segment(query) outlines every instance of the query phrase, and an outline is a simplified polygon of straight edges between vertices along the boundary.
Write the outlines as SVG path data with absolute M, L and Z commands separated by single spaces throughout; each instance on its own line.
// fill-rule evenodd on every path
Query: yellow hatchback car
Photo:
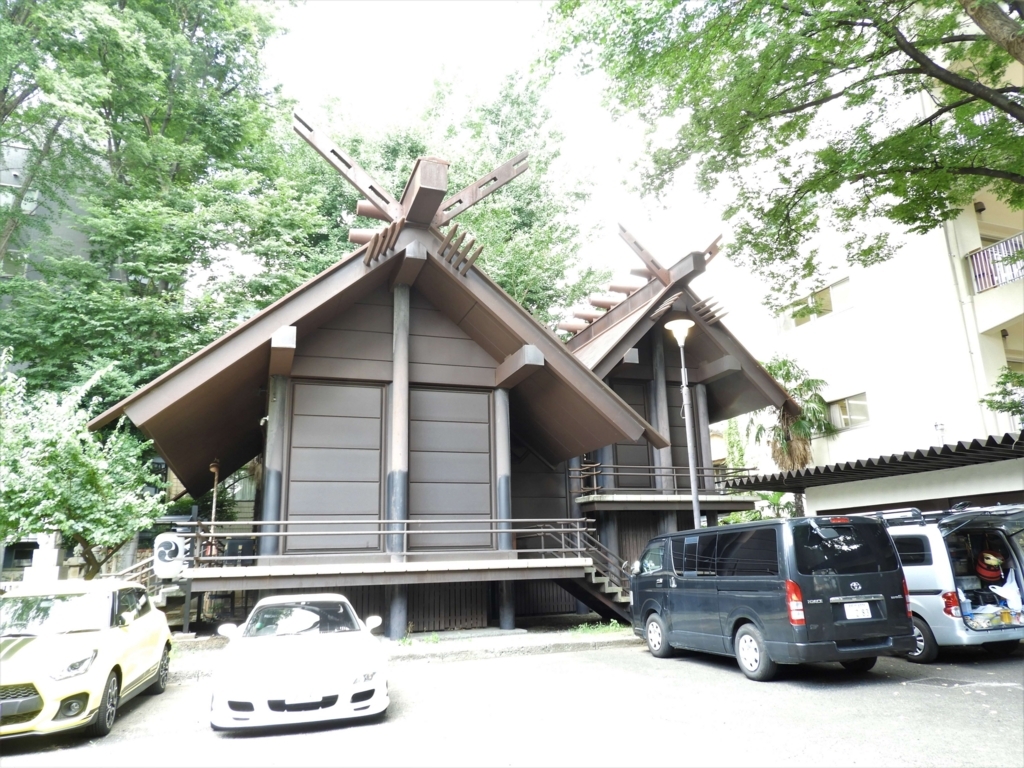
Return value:
M 107 579 L 22 584 L 0 597 L 0 737 L 41 734 L 87 726 L 88 735 L 105 736 L 112 728 L 120 704 L 142 692 L 162 693 L 167 686 L 171 638 L 165 615 L 153 606 L 144 588 L 135 583 Z

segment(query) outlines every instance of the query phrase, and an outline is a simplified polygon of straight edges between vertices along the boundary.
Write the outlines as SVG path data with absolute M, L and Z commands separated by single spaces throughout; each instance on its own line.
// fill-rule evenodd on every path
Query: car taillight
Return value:
M 802 593 L 798 585 L 790 580 L 786 580 L 786 599 L 789 618 L 790 623 L 795 626 L 801 626 L 805 625 L 805 618 Z
M 943 611 L 948 615 L 954 617 L 961 617 L 961 611 L 958 597 L 956 591 L 950 591 L 942 594 L 944 605 Z
M 905 577 L 903 579 L 903 592 L 905 601 L 905 605 L 908 618 L 912 618 L 913 616 L 909 597 L 909 592 L 907 584 Z

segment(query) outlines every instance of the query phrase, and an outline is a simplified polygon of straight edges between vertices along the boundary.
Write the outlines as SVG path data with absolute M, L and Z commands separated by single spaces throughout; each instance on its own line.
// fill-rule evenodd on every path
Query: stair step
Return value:
M 609 582 L 609 578 L 605 576 L 590 575 L 588 579 L 591 583 L 598 585 L 602 584 L 606 584 Z

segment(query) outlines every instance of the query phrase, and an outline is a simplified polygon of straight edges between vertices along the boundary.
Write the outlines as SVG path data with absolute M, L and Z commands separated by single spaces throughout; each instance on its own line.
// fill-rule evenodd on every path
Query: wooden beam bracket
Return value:
M 290 376 L 297 343 L 297 329 L 295 325 L 283 326 L 273 333 L 271 340 L 271 345 L 269 369 L 269 375 Z
M 502 388 L 512 388 L 544 366 L 544 357 L 540 349 L 532 345 L 525 345 L 506 358 L 498 367 L 495 372 L 495 387 Z

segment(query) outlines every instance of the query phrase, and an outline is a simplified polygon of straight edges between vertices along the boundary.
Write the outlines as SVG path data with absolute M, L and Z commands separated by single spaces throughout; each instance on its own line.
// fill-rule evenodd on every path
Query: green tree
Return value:
M 610 77 L 609 94 L 617 109 L 638 113 L 651 127 L 676 127 L 671 142 L 651 146 L 645 181 L 653 192 L 662 192 L 684 165 L 695 160 L 699 187 L 706 192 L 725 181 L 735 192 L 725 215 L 735 222 L 731 256 L 769 281 L 773 294 L 767 302 L 777 309 L 824 282 L 824 267 L 811 237 L 822 229 L 836 230 L 845 238 L 848 262 L 867 266 L 889 258 L 895 249 L 887 233 L 869 234 L 862 225 L 868 217 L 881 216 L 914 232 L 926 232 L 957 215 L 983 187 L 1014 209 L 1024 208 L 1024 89 L 1012 79 L 1024 46 L 1024 23 L 993 0 L 917 0 L 900 4 L 878 0 L 757 0 L 689 2 L 678 0 L 610 0 L 600 3 L 561 0 L 554 12 L 565 34 L 554 59 L 578 51 L 584 68 L 599 67 Z
M 775 355 L 763 368 L 783 386 L 802 411 L 796 417 L 784 409 L 772 406 L 753 412 L 746 433 L 757 444 L 768 441 L 773 461 L 782 471 L 793 471 L 812 465 L 811 440 L 816 437 L 830 439 L 836 435 L 837 431 L 830 418 L 828 405 L 820 394 L 826 383 L 822 380 L 809 377 L 808 372 L 793 360 Z M 793 516 L 804 517 L 803 493 L 794 493 Z
M 309 223 L 312 206 L 294 198 L 292 186 L 277 184 L 281 163 L 271 133 L 279 113 L 275 95 L 262 88 L 260 50 L 273 29 L 263 8 L 236 0 L 15 0 L 0 5 L 0 152 L 11 158 L 15 143 L 27 148 L 27 162 L 19 186 L 0 200 L 0 257 L 30 262 L 44 280 L 10 279 L 0 284 L 0 343 L 13 347 L 16 361 L 29 364 L 24 374 L 31 389 L 60 390 L 77 383 L 110 360 L 119 361 L 121 376 L 104 380 L 110 391 L 101 393 L 107 404 L 156 376 L 230 327 L 248 309 L 215 285 L 200 286 L 199 296 L 188 295 L 186 285 L 252 240 L 253 233 L 268 230 L 271 203 L 279 209 L 282 227 Z M 70 224 L 89 237 L 88 251 L 71 253 L 66 244 L 43 236 L 53 223 Z M 42 201 L 34 210 L 24 202 L 30 194 Z
M 992 411 L 1010 414 L 1020 420 L 1024 420 L 1024 373 L 1013 371 L 1007 367 L 1002 367 L 996 382 L 996 389 L 979 401 Z
M 149 526 L 164 507 L 163 494 L 150 491 L 161 486 L 158 477 L 152 473 L 149 461 L 150 443 L 137 440 L 123 420 L 102 438 L 89 432 L 87 424 L 92 412 L 85 401 L 91 387 L 105 374 L 102 370 L 81 386 L 61 395 L 49 393 L 28 394 L 25 380 L 10 369 L 10 350 L 0 350 L 0 540 L 11 542 L 32 534 L 59 533 L 65 543 L 80 545 L 87 564 L 85 578 L 91 579 L 135 533 Z

